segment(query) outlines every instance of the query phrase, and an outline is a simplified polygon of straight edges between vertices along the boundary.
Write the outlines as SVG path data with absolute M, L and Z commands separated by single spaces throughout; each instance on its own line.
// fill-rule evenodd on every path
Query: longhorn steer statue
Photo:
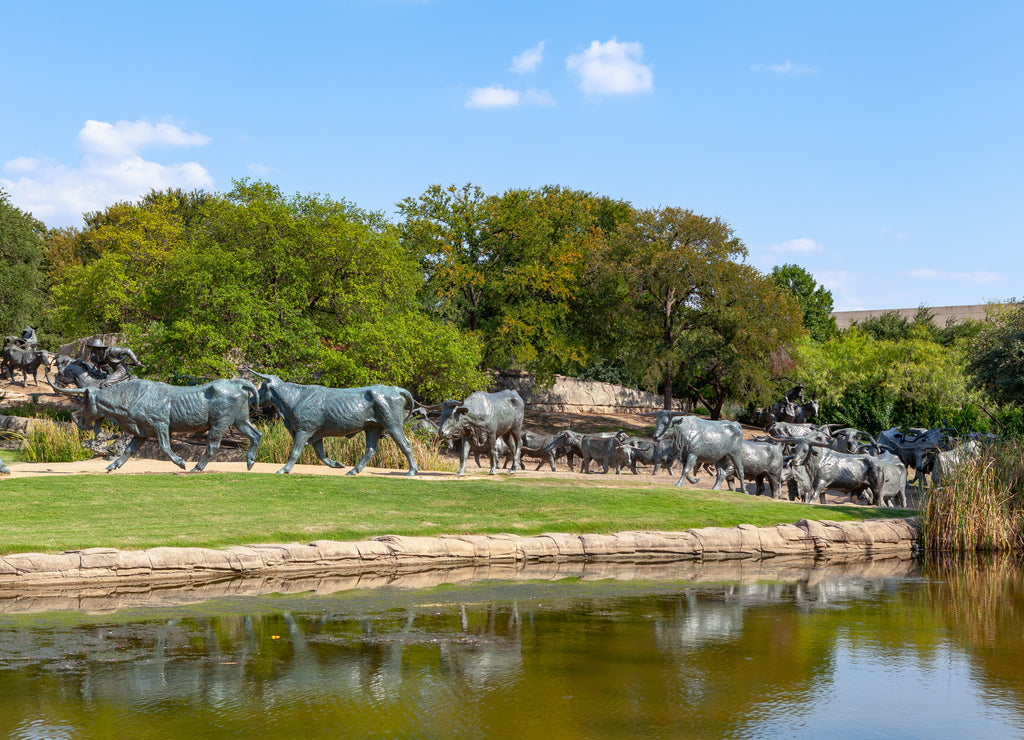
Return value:
M 796 451 L 786 464 L 791 470 L 791 480 L 795 482 L 799 494 L 805 503 L 813 503 L 819 500 L 822 493 L 827 489 L 837 490 L 854 496 L 866 492 L 872 502 L 881 502 L 885 474 L 882 462 L 871 455 L 840 453 L 829 449 L 825 444 L 804 440 L 777 440 L 796 444 Z
M 908 469 L 897 456 L 885 450 L 869 453 L 881 463 L 883 474 L 882 487 L 878 498 L 874 501 L 874 505 L 894 507 L 897 501 L 900 508 L 907 508 L 906 490 L 908 475 Z
M 826 425 L 819 425 L 807 423 L 777 422 L 768 426 L 766 430 L 769 435 L 774 438 L 805 439 L 830 445 L 833 440 L 833 435 L 830 427 Z
M 657 441 L 665 438 L 673 440 L 683 467 L 681 476 L 675 485 L 680 487 L 685 479 L 694 484 L 698 481 L 690 475 L 697 465 L 715 464 L 724 459 L 728 459 L 738 473 L 739 480 L 744 480 L 744 470 L 742 458 L 742 429 L 739 423 L 731 421 L 715 421 L 666 410 L 657 412 L 655 429 L 651 439 Z M 719 466 L 713 490 L 719 489 L 725 478 L 725 467 Z
M 170 433 L 207 431 L 207 447 L 192 471 L 201 472 L 219 448 L 222 438 L 232 425 L 251 441 L 246 457 L 248 468 L 253 466 L 262 435 L 249 421 L 249 401 L 258 402 L 258 390 L 252 383 L 243 379 L 221 379 L 197 386 L 180 387 L 153 381 L 134 379 L 106 388 L 64 389 L 51 386 L 60 393 L 80 400 L 83 404 L 81 419 L 74 417 L 80 428 L 97 430 L 105 418 L 133 436 L 124 452 L 107 467 L 107 471 L 116 470 L 124 464 L 146 439 L 155 439 L 164 453 L 183 470 L 186 466 L 185 461 L 170 449 Z
M 499 454 L 496 444 L 498 437 L 504 440 L 513 458 L 511 470 L 522 469 L 520 448 L 525 407 L 522 397 L 513 389 L 492 393 L 479 391 L 471 394 L 462 401 L 449 401 L 444 404 L 438 432 L 438 440 L 453 438 L 460 434 L 474 445 L 483 446 L 491 455 L 491 467 L 488 474 L 495 475 L 499 468 Z M 457 476 L 464 475 L 471 444 L 463 444 Z
M 563 455 L 567 457 L 567 463 L 570 469 L 574 471 L 573 461 L 574 449 L 569 440 L 560 434 L 552 435 L 544 435 L 527 430 L 523 430 L 521 438 L 522 443 L 521 450 L 521 458 L 529 457 L 539 461 L 536 470 L 540 470 L 546 461 L 550 467 L 552 472 L 557 472 L 556 463 L 557 459 Z
M 766 481 L 772 498 L 781 498 L 781 486 L 783 471 L 783 454 L 781 444 L 773 441 L 743 440 L 742 458 L 746 480 L 754 480 L 757 484 L 757 495 L 763 495 Z M 738 481 L 738 491 L 746 490 L 743 481 L 739 481 L 731 465 L 727 460 L 718 464 L 726 467 L 726 479 L 731 487 L 733 481 Z
M 621 431 L 580 435 L 580 441 L 582 462 L 581 467 L 581 473 L 591 473 L 590 466 L 592 461 L 603 467 L 603 473 L 608 473 L 611 466 L 615 463 L 616 455 L 624 446 L 628 445 L 626 432 Z M 628 465 L 628 458 L 623 462 Z
M 877 434 L 877 442 L 879 446 L 892 452 L 907 466 L 915 468 L 915 474 L 911 484 L 919 482 L 923 484 L 925 474 L 930 472 L 934 459 L 934 452 L 952 449 L 955 445 L 955 440 L 949 435 L 956 430 L 945 428 L 912 428 L 904 432 L 894 427 Z
M 27 387 L 27 379 L 30 374 L 33 379 L 34 385 L 39 386 L 37 375 L 39 368 L 43 368 L 45 374 L 51 360 L 51 354 L 45 350 L 41 349 L 35 344 L 27 345 L 11 337 L 7 337 L 4 343 L 0 365 L 0 371 L 9 378 L 12 384 L 15 380 L 15 370 L 20 370 L 23 376 L 22 385 Z
M 550 442 L 544 447 L 544 452 L 558 456 L 565 454 L 569 468 L 574 472 L 574 457 L 579 457 L 582 461 L 583 453 L 583 434 L 567 429 L 558 433 L 552 437 Z M 582 462 L 581 463 L 581 473 L 582 471 Z
M 774 419 L 780 421 L 790 423 L 807 423 L 810 419 L 818 417 L 820 409 L 818 401 L 814 400 L 800 403 L 796 403 L 788 401 L 773 404 L 769 412 Z
M 331 468 L 342 468 L 344 464 L 326 457 L 323 445 L 323 438 L 340 436 L 351 437 L 361 431 L 365 433 L 366 449 L 362 459 L 346 474 L 351 475 L 361 472 L 377 451 L 381 434 L 385 432 L 393 439 L 409 463 L 408 476 L 414 476 L 418 471 L 404 428 L 407 406 L 410 411 L 416 406 L 411 393 L 404 388 L 380 385 L 354 388 L 333 388 L 320 385 L 308 385 L 285 382 L 279 376 L 251 372 L 264 380 L 259 389 L 259 405 L 273 405 L 281 415 L 286 428 L 293 438 L 293 446 L 287 462 L 277 473 L 286 474 L 291 471 L 306 444 L 311 444 L 320 460 Z
M 0 474 L 10 474 L 10 471 L 3 462 L 1 458 L 0 460 Z
M 950 475 L 960 466 L 978 457 L 981 451 L 981 445 L 976 440 L 970 440 L 950 450 L 941 450 L 936 452 L 932 472 L 932 485 L 937 488 L 941 486 L 944 478 Z

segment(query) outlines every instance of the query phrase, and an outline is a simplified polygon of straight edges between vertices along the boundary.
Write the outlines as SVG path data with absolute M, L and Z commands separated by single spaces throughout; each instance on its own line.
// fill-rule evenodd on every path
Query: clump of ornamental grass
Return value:
M 263 435 L 256 457 L 257 461 L 284 465 L 289 456 L 293 445 L 292 437 L 280 421 L 275 420 L 267 423 L 260 423 L 256 426 Z M 354 466 L 362 457 L 366 449 L 365 437 L 362 432 L 352 437 L 328 437 L 323 440 L 326 455 L 348 467 Z M 455 472 L 458 466 L 456 462 L 439 454 L 435 446 L 427 438 L 410 434 L 408 436 L 417 465 L 422 470 Z M 368 463 L 371 467 L 394 469 L 408 469 L 408 462 L 394 441 L 388 437 L 382 437 L 379 442 L 377 454 Z M 305 445 L 297 464 L 322 465 L 311 445 Z
M 26 462 L 72 462 L 92 459 L 93 452 L 82 447 L 81 433 L 71 425 L 45 420 L 39 420 L 30 424 L 23 438 L 22 459 Z
M 953 473 L 943 477 L 941 487 L 930 487 L 922 505 L 922 519 L 926 547 L 929 552 L 1012 551 L 1024 548 L 1024 443 L 1018 440 L 985 446 L 977 458 L 961 462 Z

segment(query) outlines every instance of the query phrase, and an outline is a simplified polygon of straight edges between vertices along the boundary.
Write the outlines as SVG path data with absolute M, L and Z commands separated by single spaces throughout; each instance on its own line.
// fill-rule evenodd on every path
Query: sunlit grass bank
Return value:
M 743 523 L 765 526 L 811 518 L 852 521 L 914 513 L 863 507 L 810 507 L 730 492 L 709 492 L 662 485 L 607 487 L 588 481 L 546 481 L 510 478 L 429 478 L 334 476 L 211 473 L 197 474 L 55 476 L 51 478 L 0 479 L 0 552 L 51 552 L 92 547 L 139 549 L 162 545 L 215 547 L 272 542 L 310 542 L 317 539 L 360 540 L 380 534 L 429 535 L 502 532 L 530 535 L 546 532 L 605 533 L 628 530 L 681 530 L 705 526 L 733 526 Z
M 1012 441 L 986 447 L 978 458 L 961 464 L 953 474 L 943 479 L 941 487 L 929 489 L 922 505 L 922 514 L 926 548 L 930 551 L 973 551 L 977 550 L 1008 551 L 1024 549 L 1024 442 Z

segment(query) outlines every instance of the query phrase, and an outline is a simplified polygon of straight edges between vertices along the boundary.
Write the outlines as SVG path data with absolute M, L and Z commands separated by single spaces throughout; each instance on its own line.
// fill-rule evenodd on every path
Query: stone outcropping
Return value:
M 491 390 L 515 389 L 523 398 L 528 410 L 575 413 L 624 413 L 661 410 L 664 406 L 663 396 L 644 392 L 639 390 L 597 381 L 587 381 L 572 377 L 555 375 L 553 384 L 549 387 L 540 387 L 529 373 L 497 372 Z M 676 410 L 690 411 L 681 399 L 675 399 L 673 406 Z
M 13 587 L 48 585 L 185 582 L 274 573 L 355 573 L 407 568 L 573 561 L 600 562 L 714 561 L 798 556 L 838 560 L 880 556 L 912 557 L 921 537 L 920 519 L 879 519 L 856 523 L 806 520 L 770 527 L 701 528 L 680 532 L 627 531 L 608 535 L 551 533 L 528 537 L 510 534 L 413 537 L 386 535 L 360 542 L 316 541 L 309 544 L 278 544 L 239 546 L 223 549 L 159 547 L 137 552 L 98 548 L 54 554 L 23 553 L 0 557 L 0 591 Z

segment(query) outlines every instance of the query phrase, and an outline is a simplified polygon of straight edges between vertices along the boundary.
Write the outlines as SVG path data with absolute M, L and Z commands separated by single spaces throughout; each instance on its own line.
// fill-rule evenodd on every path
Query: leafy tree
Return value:
M 426 275 L 425 293 L 427 306 L 437 315 L 471 331 L 477 331 L 487 267 L 492 260 L 488 242 L 490 235 L 487 195 L 477 186 L 467 184 L 459 188 L 452 184 L 446 188 L 436 184 L 431 186 L 417 199 L 409 197 L 396 204 L 404 219 L 400 226 L 401 239 L 408 251 L 418 257 Z
M 869 318 L 857 324 L 860 329 L 877 340 L 884 341 L 897 341 L 907 339 L 910 335 L 912 326 L 911 321 L 897 311 L 893 310 Z
M 812 275 L 803 268 L 795 264 L 786 264 L 772 268 L 771 278 L 777 285 L 792 294 L 802 309 L 804 326 L 815 341 L 825 341 L 838 332 L 835 320 L 831 314 L 833 310 L 833 298 L 831 292 L 824 287 L 817 285 Z
M 556 373 L 578 368 L 585 359 L 588 328 L 576 309 L 581 295 L 581 275 L 595 244 L 631 210 L 627 204 L 583 192 L 548 186 L 537 190 L 510 190 L 499 196 L 487 196 L 473 185 L 443 188 L 435 184 L 417 199 L 407 198 L 398 205 L 405 219 L 399 226 L 407 250 L 419 255 L 427 278 L 424 302 L 439 317 L 450 319 L 467 330 L 479 332 L 484 349 L 484 366 L 530 370 L 542 381 Z
M 531 371 L 543 382 L 557 372 L 577 369 L 587 356 L 588 317 L 577 309 L 582 289 L 581 278 L 590 256 L 607 233 L 615 230 L 618 221 L 632 210 L 625 204 L 579 191 L 547 186 L 539 190 L 511 190 L 490 200 L 492 262 L 488 267 L 480 329 L 484 330 L 485 362 L 490 367 L 519 368 Z
M 998 311 L 993 311 L 994 316 L 980 328 L 968 352 L 967 369 L 974 387 L 982 389 L 998 403 L 1013 406 L 1024 406 L 1024 303 L 1014 301 Z
M 964 368 L 964 345 L 947 346 L 935 341 L 926 326 L 918 323 L 903 339 L 878 339 L 856 326 L 822 344 L 809 341 L 798 343 L 795 354 L 804 382 L 821 404 L 821 417 L 830 422 L 849 424 L 873 433 L 894 426 L 938 426 L 946 423 L 963 428 L 986 428 L 985 420 L 981 415 L 982 396 L 969 388 Z
M 661 387 L 667 409 L 671 406 L 675 382 L 680 373 L 689 367 L 694 344 L 692 332 L 706 325 L 708 317 L 704 310 L 716 303 L 717 276 L 733 264 L 732 259 L 746 255 L 745 248 L 726 223 L 677 208 L 636 211 L 633 219 L 620 225 L 616 233 L 594 257 L 592 292 L 603 292 L 611 302 L 603 319 L 615 328 L 609 333 L 621 356 L 649 388 Z
M 46 229 L 43 224 L 12 204 L 6 192 L 0 190 L 0 332 L 20 334 L 25 325 L 38 326 L 43 316 L 46 293 L 46 267 L 44 259 L 43 246 Z
M 415 261 L 404 252 L 393 229 L 379 214 L 367 213 L 349 203 L 313 195 L 284 196 L 274 185 L 240 180 L 230 193 L 194 199 L 175 192 L 153 193 L 138 204 L 120 204 L 90 219 L 79 240 L 98 257 L 69 269 L 57 297 L 59 317 L 78 330 L 124 331 L 150 369 L 164 377 L 179 371 L 198 376 L 227 375 L 244 362 L 298 381 L 319 380 L 331 385 L 360 385 L 375 382 L 403 385 L 434 400 L 478 388 L 486 382 L 475 369 L 480 353 L 474 340 L 431 319 L 415 300 L 422 279 Z M 422 353 L 419 344 L 425 338 L 434 344 Z
M 679 344 L 682 349 L 678 376 L 684 379 L 688 394 L 706 407 L 714 419 L 719 419 L 726 400 L 764 402 L 776 388 L 775 377 L 785 370 L 788 350 L 803 332 L 800 322 L 800 307 L 794 299 L 774 282 L 746 264 L 724 263 L 716 273 L 714 282 L 705 295 L 696 327 L 684 333 Z
M 157 320 L 165 309 L 156 303 L 149 289 L 165 272 L 171 257 L 186 248 L 186 236 L 184 222 L 177 210 L 178 203 L 172 198 L 162 198 L 154 193 L 144 205 L 125 202 L 114 204 L 104 211 L 87 214 L 83 230 L 64 230 L 52 234 L 47 246 L 54 262 L 53 289 L 54 312 L 56 323 L 67 337 L 120 332 L 129 324 L 142 324 Z

